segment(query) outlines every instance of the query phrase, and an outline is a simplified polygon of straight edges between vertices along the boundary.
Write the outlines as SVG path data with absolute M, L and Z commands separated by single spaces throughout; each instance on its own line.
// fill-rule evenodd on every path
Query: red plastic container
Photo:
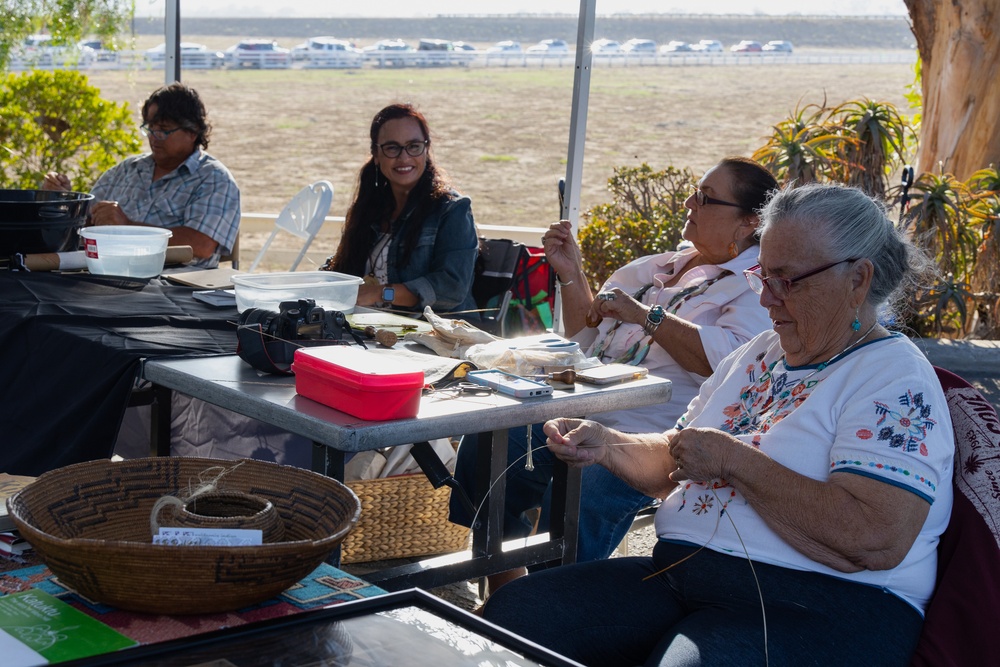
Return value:
M 296 349 L 291 369 L 295 375 L 296 393 L 333 408 L 368 421 L 378 421 L 416 417 L 424 381 L 424 371 L 418 366 L 385 354 L 379 354 L 351 346 L 326 346 Z

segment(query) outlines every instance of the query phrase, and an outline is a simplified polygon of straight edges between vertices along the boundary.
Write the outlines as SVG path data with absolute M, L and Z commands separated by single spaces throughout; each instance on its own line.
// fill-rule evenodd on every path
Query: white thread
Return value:
M 197 486 L 192 487 L 192 482 L 188 483 L 188 492 L 178 491 L 177 495 L 166 495 L 158 499 L 151 510 L 150 518 L 151 536 L 157 536 L 160 527 L 159 516 L 161 511 L 168 506 L 174 507 L 175 511 L 180 509 L 194 499 L 200 496 L 217 490 L 219 482 L 223 477 L 243 464 L 243 460 L 229 468 L 218 466 L 207 468 L 199 473 Z M 210 479 L 206 479 L 209 475 L 213 475 Z

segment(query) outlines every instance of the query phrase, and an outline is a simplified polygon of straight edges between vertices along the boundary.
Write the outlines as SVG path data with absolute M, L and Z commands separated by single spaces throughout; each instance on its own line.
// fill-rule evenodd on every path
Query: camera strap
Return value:
M 237 326 L 237 355 L 257 370 L 270 374 L 293 375 L 290 368 L 296 349 L 306 347 L 350 344 L 344 341 L 326 339 L 316 340 L 299 339 L 293 342 L 275 338 L 265 333 L 260 323 Z

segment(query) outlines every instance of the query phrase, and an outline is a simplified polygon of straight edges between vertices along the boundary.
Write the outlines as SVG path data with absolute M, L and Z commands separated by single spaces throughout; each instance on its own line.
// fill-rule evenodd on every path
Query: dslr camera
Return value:
M 317 305 L 313 299 L 300 299 L 296 301 L 280 302 L 278 312 L 254 308 L 248 309 L 241 314 L 238 322 L 240 327 L 260 325 L 260 330 L 267 339 L 288 341 L 303 340 L 340 340 L 350 329 L 345 315 L 339 311 L 327 311 Z
M 238 345 L 237 352 L 240 357 L 256 369 L 268 373 L 289 375 L 295 349 L 306 346 L 338 344 L 349 344 L 350 340 L 344 340 L 346 334 L 363 346 L 360 336 L 350 326 L 344 314 L 339 311 L 328 311 L 318 306 L 312 298 L 280 303 L 278 312 L 254 308 L 245 311 L 239 316 L 237 332 Z

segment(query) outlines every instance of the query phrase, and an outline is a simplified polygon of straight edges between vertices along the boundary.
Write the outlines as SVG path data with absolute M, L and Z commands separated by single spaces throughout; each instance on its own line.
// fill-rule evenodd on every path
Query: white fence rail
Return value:
M 331 53 L 310 54 L 294 61 L 286 54 L 262 52 L 256 53 L 241 53 L 238 59 L 212 51 L 183 53 L 181 59 L 182 69 L 260 68 L 335 69 L 366 67 L 381 68 L 422 68 L 445 67 L 527 68 L 572 67 L 576 64 L 574 53 L 512 53 L 408 51 L 382 51 L 365 53 L 363 58 L 339 56 Z M 913 64 L 916 60 L 916 51 L 845 51 L 824 53 L 728 53 L 610 54 L 594 54 L 595 67 L 738 66 L 860 64 Z M 10 64 L 10 71 L 36 69 L 125 70 L 159 69 L 163 67 L 163 55 L 152 56 L 142 51 L 122 51 L 118 52 L 97 52 L 91 55 L 34 54 L 30 57 L 15 57 Z

